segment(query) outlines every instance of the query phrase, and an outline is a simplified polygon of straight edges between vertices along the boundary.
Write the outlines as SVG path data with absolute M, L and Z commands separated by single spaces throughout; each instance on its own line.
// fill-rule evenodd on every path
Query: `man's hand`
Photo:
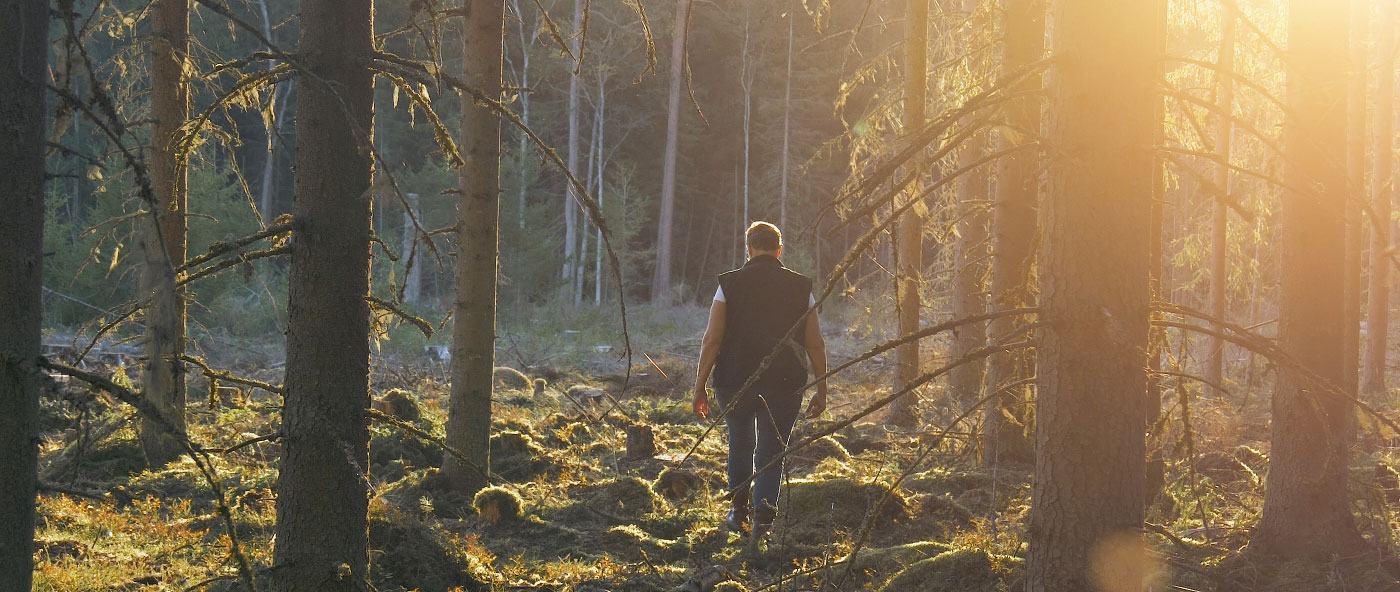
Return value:
M 825 389 L 820 389 L 816 395 L 810 400 L 807 413 L 805 417 L 808 419 L 814 419 L 819 417 L 823 414 L 827 407 L 827 394 Z
M 692 408 L 694 413 L 701 419 L 707 419 L 710 411 L 709 400 L 705 387 L 701 384 L 697 384 L 694 390 L 694 394 L 692 400 Z

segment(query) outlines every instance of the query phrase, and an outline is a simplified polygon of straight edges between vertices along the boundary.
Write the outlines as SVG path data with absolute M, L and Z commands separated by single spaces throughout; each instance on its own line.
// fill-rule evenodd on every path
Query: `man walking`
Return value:
M 754 476 L 755 468 L 761 469 L 783 453 L 798 415 L 808 375 L 804 357 L 811 361 L 812 371 L 819 376 L 827 372 L 826 350 L 816 314 L 807 312 L 815 303 L 811 279 L 783 266 L 779 259 L 782 251 L 781 233 L 768 222 L 754 222 L 747 231 L 746 242 L 749 259 L 742 268 L 721 274 L 703 341 L 692 405 L 696 414 L 705 419 L 711 410 L 705 386 L 713 371 L 717 404 L 726 421 L 730 443 L 727 474 L 731 507 L 724 523 L 729 529 L 743 533 L 749 521 L 751 496 L 753 513 L 752 534 L 756 540 L 765 536 L 774 522 L 781 479 L 781 467 L 773 467 Z M 826 380 L 817 383 L 817 393 L 809 403 L 807 418 L 819 417 L 828 404 Z M 804 326 L 792 331 L 800 321 Z M 752 497 L 748 483 L 752 477 Z M 784 339 L 791 331 L 793 339 Z

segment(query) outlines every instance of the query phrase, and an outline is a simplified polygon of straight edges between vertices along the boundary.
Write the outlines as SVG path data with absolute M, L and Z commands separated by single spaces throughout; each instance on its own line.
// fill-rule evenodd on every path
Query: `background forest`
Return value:
M 0 163 L 0 389 L 0 590 L 1035 590 L 1399 590 L 1400 418 L 1391 363 L 1396 58 L 1400 11 L 1395 0 L 689 0 L 394 2 L 355 0 L 0 0 Z M 723 530 L 725 430 L 690 413 L 689 390 L 717 274 L 744 264 L 743 230 L 760 219 L 785 231 L 784 264 L 811 276 L 832 361 L 833 400 L 825 417 L 801 422 L 786 457 L 779 521 L 771 539 L 755 543 Z

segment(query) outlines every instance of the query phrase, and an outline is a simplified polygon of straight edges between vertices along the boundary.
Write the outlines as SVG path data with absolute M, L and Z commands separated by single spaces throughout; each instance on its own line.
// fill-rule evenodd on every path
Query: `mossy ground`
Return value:
M 577 371 L 559 371 L 539 397 L 525 387 L 496 393 L 493 413 L 492 469 L 511 506 L 493 520 L 474 509 L 472 498 L 448 491 L 436 468 L 443 456 L 437 445 L 388 424 L 371 427 L 371 581 L 376 590 L 533 589 L 566 590 L 675 590 L 715 565 L 724 571 L 722 590 L 757 590 L 781 581 L 791 589 L 878 590 L 1015 590 L 1021 584 L 1031 474 L 1028 467 L 978 469 L 972 442 L 950 436 L 935 444 L 924 464 L 893 485 L 928 442 L 865 423 L 839 430 L 793 456 L 772 539 L 756 546 L 722 528 L 725 444 L 722 426 L 712 431 L 690 415 L 687 396 L 671 392 L 655 368 L 645 389 L 582 410 L 560 394 L 567 384 L 611 385 L 609 377 L 591 382 Z M 128 410 L 103 404 L 76 411 L 54 399 L 46 425 L 38 543 L 37 589 L 45 592 L 103 590 L 239 590 L 227 529 L 207 477 L 188 459 L 146 472 Z M 1204 399 L 1198 405 L 1197 461 L 1169 460 L 1163 495 L 1152 503 L 1147 520 L 1172 535 L 1149 535 L 1153 547 L 1169 559 L 1165 578 L 1192 590 L 1393 590 L 1378 565 L 1282 566 L 1260 580 L 1240 552 L 1259 510 L 1268 448 L 1246 422 L 1219 419 L 1228 406 Z M 278 444 L 262 442 L 210 457 L 212 473 L 229 507 L 242 552 L 259 575 L 272 563 Z M 263 395 L 238 408 L 191 407 L 190 432 L 207 448 L 227 447 L 276 431 L 276 400 Z M 1367 480 L 1373 465 L 1397 460 L 1388 448 L 1357 460 L 1357 514 L 1369 538 L 1383 550 L 1395 546 L 1396 513 L 1380 487 Z M 376 378 L 376 389 L 404 388 L 420 401 L 419 429 L 441 438 L 448 391 L 428 373 L 406 376 Z M 636 422 L 654 427 L 658 456 L 644 459 L 627 457 L 625 427 Z M 832 409 L 850 408 L 879 391 L 850 381 L 836 389 Z M 795 436 L 803 438 L 832 424 L 803 421 Z

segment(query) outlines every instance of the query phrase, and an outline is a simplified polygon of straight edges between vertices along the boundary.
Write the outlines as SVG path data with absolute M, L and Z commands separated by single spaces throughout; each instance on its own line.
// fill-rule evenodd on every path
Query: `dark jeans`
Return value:
M 729 449 L 727 475 L 731 494 L 735 494 L 736 487 L 748 481 L 756 469 L 765 467 L 785 450 L 800 409 L 802 396 L 800 392 L 773 393 L 752 386 L 731 409 L 730 407 L 738 388 L 730 387 L 715 387 L 716 399 L 721 410 L 728 410 L 725 417 L 729 435 Z M 779 465 L 761 473 L 753 481 L 753 506 L 757 509 L 762 503 L 776 508 L 783 468 Z

